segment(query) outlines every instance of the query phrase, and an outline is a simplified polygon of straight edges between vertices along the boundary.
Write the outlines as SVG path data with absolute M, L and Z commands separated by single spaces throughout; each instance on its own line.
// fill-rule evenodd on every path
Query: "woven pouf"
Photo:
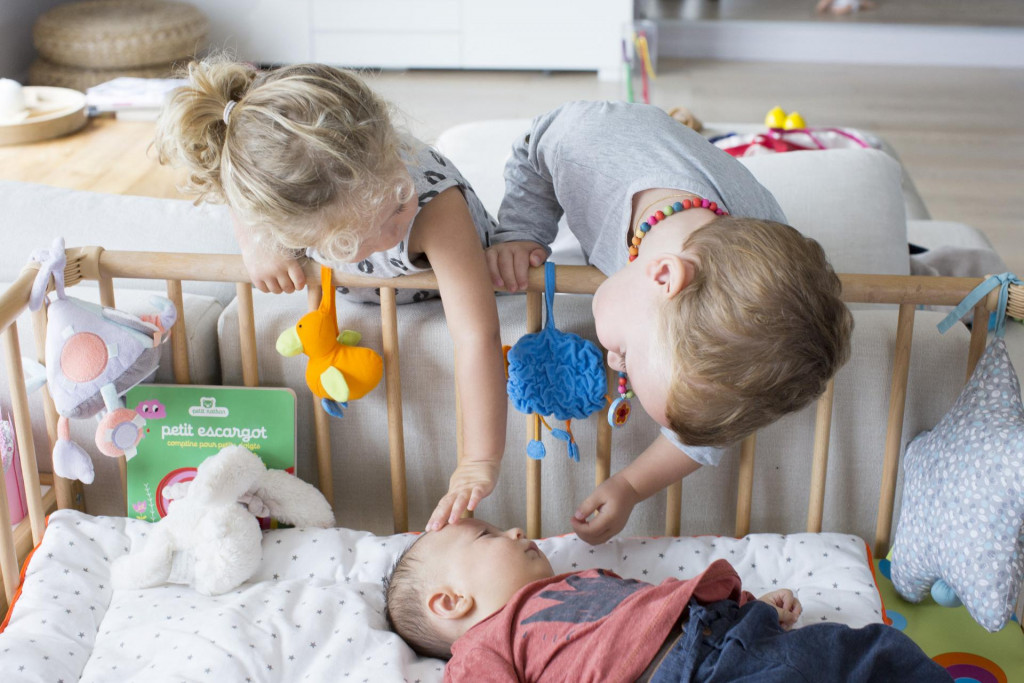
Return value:
M 44 13 L 37 21 L 33 30 L 34 44 L 40 55 L 51 63 L 85 69 L 117 69 L 162 65 L 194 55 L 202 46 L 208 29 L 208 20 L 202 12 L 188 3 L 169 0 L 87 0 L 58 6 Z
M 118 77 L 159 78 L 168 78 L 174 75 L 174 64 L 170 63 L 145 67 L 114 69 L 83 69 L 56 64 L 40 58 L 32 63 L 29 70 L 29 84 L 70 88 L 84 92 L 88 88 Z

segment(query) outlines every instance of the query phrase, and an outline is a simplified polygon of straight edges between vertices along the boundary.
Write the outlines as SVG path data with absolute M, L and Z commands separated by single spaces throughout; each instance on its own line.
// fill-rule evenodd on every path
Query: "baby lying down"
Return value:
M 445 670 L 445 681 L 651 681 L 727 681 L 748 677 L 760 681 L 952 681 L 951 677 L 902 632 L 879 623 L 858 629 L 835 623 L 814 624 L 789 631 L 801 613 L 801 604 L 787 588 L 756 598 L 742 589 L 739 576 L 725 560 L 717 560 L 699 575 L 687 580 L 668 579 L 659 586 L 623 578 L 603 568 L 555 575 L 546 556 L 518 529 L 502 531 L 478 519 L 465 520 L 422 535 L 399 559 L 386 583 L 386 614 L 393 629 L 420 655 L 450 659 Z

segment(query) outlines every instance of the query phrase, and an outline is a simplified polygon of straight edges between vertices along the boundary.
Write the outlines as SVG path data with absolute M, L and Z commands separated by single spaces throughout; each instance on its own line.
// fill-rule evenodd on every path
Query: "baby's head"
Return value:
M 436 531 L 426 532 L 403 553 L 391 574 L 385 581 L 385 610 L 390 626 L 420 655 L 448 659 L 453 642 L 475 624 L 501 609 L 517 591 L 533 581 L 553 576 L 552 568 L 545 555 L 518 529 L 501 530 L 477 519 L 464 519 Z
M 392 124 L 389 105 L 352 72 L 318 64 L 300 64 L 261 72 L 245 64 L 214 58 L 188 65 L 188 84 L 173 93 L 159 120 L 155 142 L 161 162 L 185 167 L 188 172 L 186 189 L 202 200 L 226 203 L 263 245 L 287 250 L 314 247 L 329 260 L 354 261 L 363 243 L 389 237 L 411 221 L 414 187 L 402 159 L 405 140 Z
M 819 244 L 786 225 L 770 221 L 717 216 L 675 241 L 671 229 L 659 234 L 660 225 L 645 238 L 639 257 L 603 283 L 593 300 L 598 337 L 609 351 L 609 364 L 628 373 L 634 392 L 651 417 L 677 434 L 681 442 L 695 446 L 726 446 L 785 415 L 806 405 L 823 392 L 827 382 L 848 359 L 853 317 L 840 298 L 841 284 Z

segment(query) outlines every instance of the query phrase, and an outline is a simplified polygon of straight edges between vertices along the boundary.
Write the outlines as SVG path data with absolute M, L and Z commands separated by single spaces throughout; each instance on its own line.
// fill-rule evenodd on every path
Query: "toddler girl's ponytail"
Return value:
M 415 191 L 403 159 L 411 149 L 391 122 L 391 107 L 354 73 L 320 64 L 290 65 L 263 72 L 218 58 L 192 63 L 188 69 L 189 85 L 176 91 L 158 121 L 156 145 L 161 163 L 183 166 L 189 171 L 185 190 L 206 201 L 227 203 L 256 239 L 271 247 L 289 250 L 314 247 L 328 260 L 348 261 L 382 216 L 388 216 Z
M 157 124 L 155 145 L 160 163 L 184 167 L 187 172 L 185 191 L 196 196 L 196 202 L 207 201 L 222 203 L 226 201 L 222 178 L 229 116 L 225 116 L 225 111 L 236 117 L 238 113 L 237 105 L 249 90 L 257 72 L 247 65 L 217 58 L 200 62 L 192 62 L 187 69 L 188 84 L 174 91 L 162 112 Z M 233 108 L 226 105 L 231 102 L 237 103 Z

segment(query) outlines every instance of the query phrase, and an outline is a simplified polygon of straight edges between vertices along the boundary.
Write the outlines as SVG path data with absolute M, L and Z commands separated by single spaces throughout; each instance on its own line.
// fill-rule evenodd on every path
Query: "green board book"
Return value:
M 296 397 L 293 391 L 286 388 L 239 387 L 143 384 L 132 388 L 125 396 L 126 406 L 146 418 L 144 436 L 137 446 L 137 454 L 127 461 L 127 516 L 155 522 L 166 515 L 168 501 L 161 495 L 168 485 L 193 480 L 196 467 L 205 459 L 227 446 L 242 445 L 258 455 L 269 468 L 283 469 L 295 474 L 296 450 Z

